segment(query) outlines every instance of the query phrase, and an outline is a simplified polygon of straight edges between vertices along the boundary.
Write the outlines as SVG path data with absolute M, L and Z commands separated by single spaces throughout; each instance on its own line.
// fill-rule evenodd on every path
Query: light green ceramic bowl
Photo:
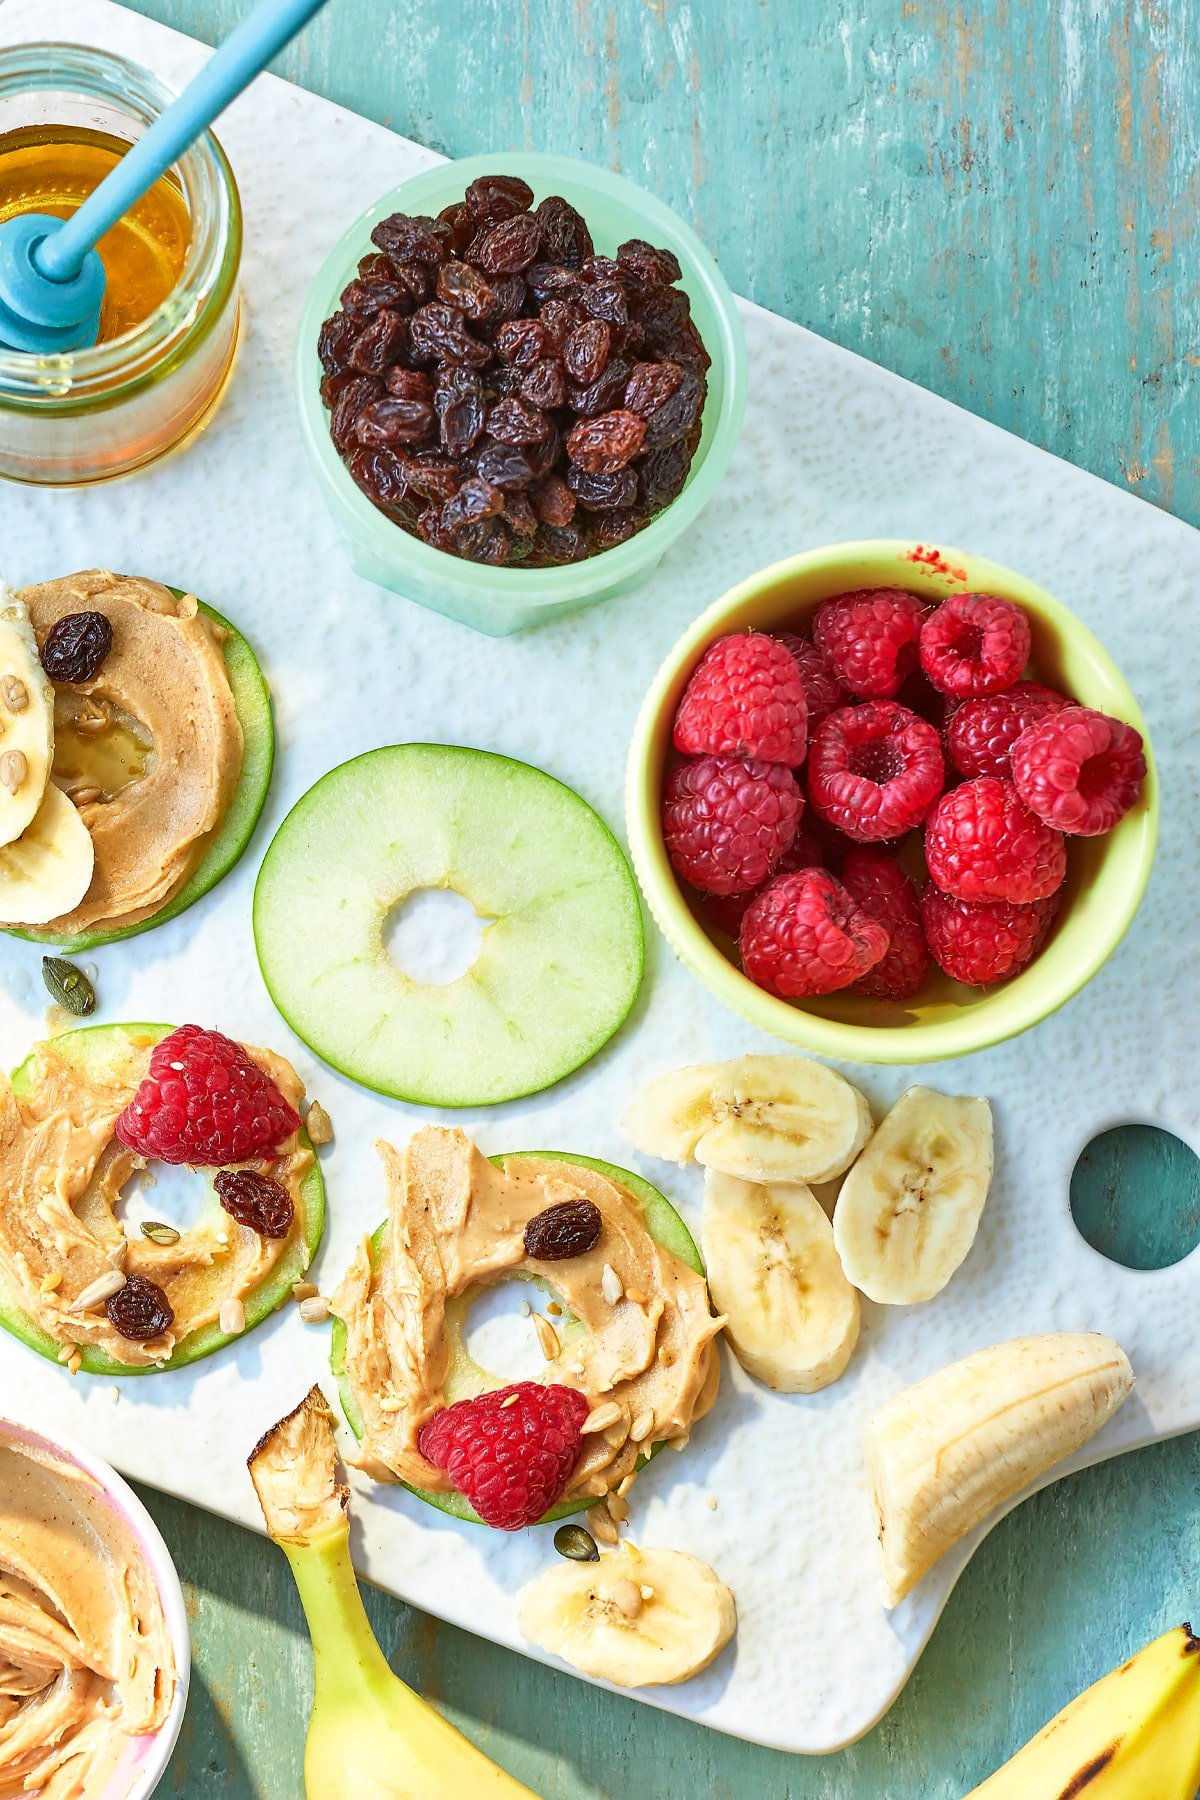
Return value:
M 627 776 L 627 820 L 634 867 L 651 911 L 672 948 L 718 998 L 764 1030 L 809 1051 L 840 1060 L 911 1065 L 966 1055 L 1016 1035 L 1041 1021 L 1077 993 L 1111 956 L 1133 919 L 1149 878 L 1157 835 L 1160 794 L 1144 720 L 1121 673 L 1092 633 L 1062 604 L 1023 576 L 976 555 L 880 539 L 820 548 L 777 563 L 740 584 L 715 603 L 679 640 L 654 679 L 635 727 Z M 914 1003 L 895 1004 L 844 994 L 797 1004 L 777 999 L 748 980 L 693 914 L 672 871 L 659 828 L 660 797 L 675 711 L 698 657 L 715 639 L 733 630 L 802 627 L 821 600 L 843 591 L 876 586 L 901 586 L 938 601 L 959 590 L 1001 593 L 1026 608 L 1033 628 L 1032 673 L 1049 684 L 1136 727 L 1146 740 L 1148 773 L 1140 802 L 1107 837 L 1070 840 L 1066 895 L 1053 935 L 1040 957 L 1018 977 L 987 991 L 962 986 L 937 973 Z
M 646 580 L 671 546 L 692 525 L 723 477 L 739 435 L 746 399 L 746 348 L 736 302 L 717 266 L 694 232 L 659 200 L 609 170 L 543 153 L 503 153 L 438 164 L 381 197 L 342 237 L 319 271 L 305 306 L 297 344 L 296 376 L 303 437 L 323 494 L 344 539 L 356 572 L 384 587 L 491 635 L 505 635 L 630 591 Z M 335 311 L 341 291 L 354 277 L 358 260 L 373 249 L 369 235 L 376 222 L 396 211 L 430 216 L 462 197 L 468 184 L 484 173 L 505 173 L 525 178 L 539 200 L 551 193 L 564 195 L 586 218 L 598 253 L 613 254 L 621 242 L 636 236 L 673 251 L 682 266 L 681 285 L 690 296 L 694 321 L 712 359 L 702 435 L 684 490 L 650 525 L 623 544 L 579 563 L 551 569 L 489 568 L 440 552 L 403 530 L 374 507 L 350 476 L 329 436 L 329 418 L 318 392 L 322 373 L 315 346 L 322 321 Z

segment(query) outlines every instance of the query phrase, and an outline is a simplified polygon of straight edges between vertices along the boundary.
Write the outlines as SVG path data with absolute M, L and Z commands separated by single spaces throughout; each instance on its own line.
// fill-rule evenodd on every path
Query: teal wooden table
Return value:
M 1200 0 L 1053 0 L 1035 8 L 999 0 L 408 0 L 334 0 L 279 65 L 285 75 L 451 155 L 520 145 L 581 155 L 622 168 L 692 217 L 738 291 L 1200 524 L 1200 459 L 1195 384 L 1200 358 L 1200 236 L 1196 233 Z M 596 1690 L 431 1621 L 378 1593 L 367 1600 L 379 1637 L 398 1670 L 546 1800 L 700 1796 L 803 1800 L 956 1800 L 1071 1695 L 1152 1635 L 1200 1609 L 1200 1435 L 1094 1469 L 1040 1495 L 994 1531 L 959 1585 L 910 1686 L 882 1724 L 853 1750 L 813 1761 L 758 1750 Z M 196 1644 L 192 1703 L 165 1792 L 233 1800 L 297 1800 L 310 1685 L 308 1646 L 283 1559 L 265 1543 L 176 1502 L 146 1495 L 187 1582 Z M 1092 1238 L 1130 1260 L 1166 1262 L 1200 1238 L 1200 1183 L 1194 1159 L 1172 1142 L 1135 1130 L 1100 1148 L 1078 1175 L 1078 1216 Z M 243 14 L 250 0 L 133 0 L 144 13 L 211 41 Z

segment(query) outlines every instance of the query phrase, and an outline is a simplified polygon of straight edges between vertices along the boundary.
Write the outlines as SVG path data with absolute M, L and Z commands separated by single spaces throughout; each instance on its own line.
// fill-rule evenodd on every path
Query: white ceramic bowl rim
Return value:
M 132 1531 L 150 1567 L 160 1597 L 176 1667 L 176 1689 L 169 1715 L 156 1732 L 130 1741 L 134 1748 L 127 1769 L 105 1795 L 105 1800 L 148 1800 L 164 1775 L 178 1739 L 186 1707 L 190 1679 L 191 1651 L 186 1609 L 180 1580 L 166 1545 L 154 1521 L 130 1486 L 110 1465 L 74 1437 L 58 1433 L 52 1437 L 26 1420 L 3 1414 L 0 1418 L 0 1439 L 32 1445 L 62 1462 L 73 1464 L 97 1482 L 109 1502 Z

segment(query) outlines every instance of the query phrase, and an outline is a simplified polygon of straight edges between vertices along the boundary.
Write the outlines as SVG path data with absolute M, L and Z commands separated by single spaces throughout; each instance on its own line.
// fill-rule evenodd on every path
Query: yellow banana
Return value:
M 248 1462 L 269 1532 L 288 1558 L 305 1613 L 314 1650 L 315 1693 L 306 1746 L 305 1778 L 308 1800 L 508 1800 L 537 1800 L 537 1796 L 494 1764 L 392 1672 L 374 1637 L 361 1600 L 349 1550 L 348 1489 L 338 1483 L 332 1415 L 319 1387 L 314 1387 L 299 1406 L 262 1438 Z
M 1165 1634 L 1081 1694 L 996 1773 L 966 1796 L 966 1800 L 1126 1800 L 1194 1800 L 1200 1785 L 1200 1642 L 1185 1624 Z

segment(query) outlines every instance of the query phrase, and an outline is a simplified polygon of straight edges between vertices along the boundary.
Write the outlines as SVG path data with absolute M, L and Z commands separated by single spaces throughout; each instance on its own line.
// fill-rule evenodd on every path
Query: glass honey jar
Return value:
M 238 332 L 238 277 L 242 237 L 241 205 L 232 170 L 217 140 L 206 132 L 98 246 L 107 277 L 98 344 L 71 353 L 42 356 L 0 348 L 0 476 L 44 485 L 76 485 L 107 479 L 142 467 L 181 445 L 204 426 L 218 405 L 232 367 Z M 155 76 L 118 56 L 81 46 L 43 42 L 0 50 L 0 220 L 24 211 L 69 216 L 174 97 Z

